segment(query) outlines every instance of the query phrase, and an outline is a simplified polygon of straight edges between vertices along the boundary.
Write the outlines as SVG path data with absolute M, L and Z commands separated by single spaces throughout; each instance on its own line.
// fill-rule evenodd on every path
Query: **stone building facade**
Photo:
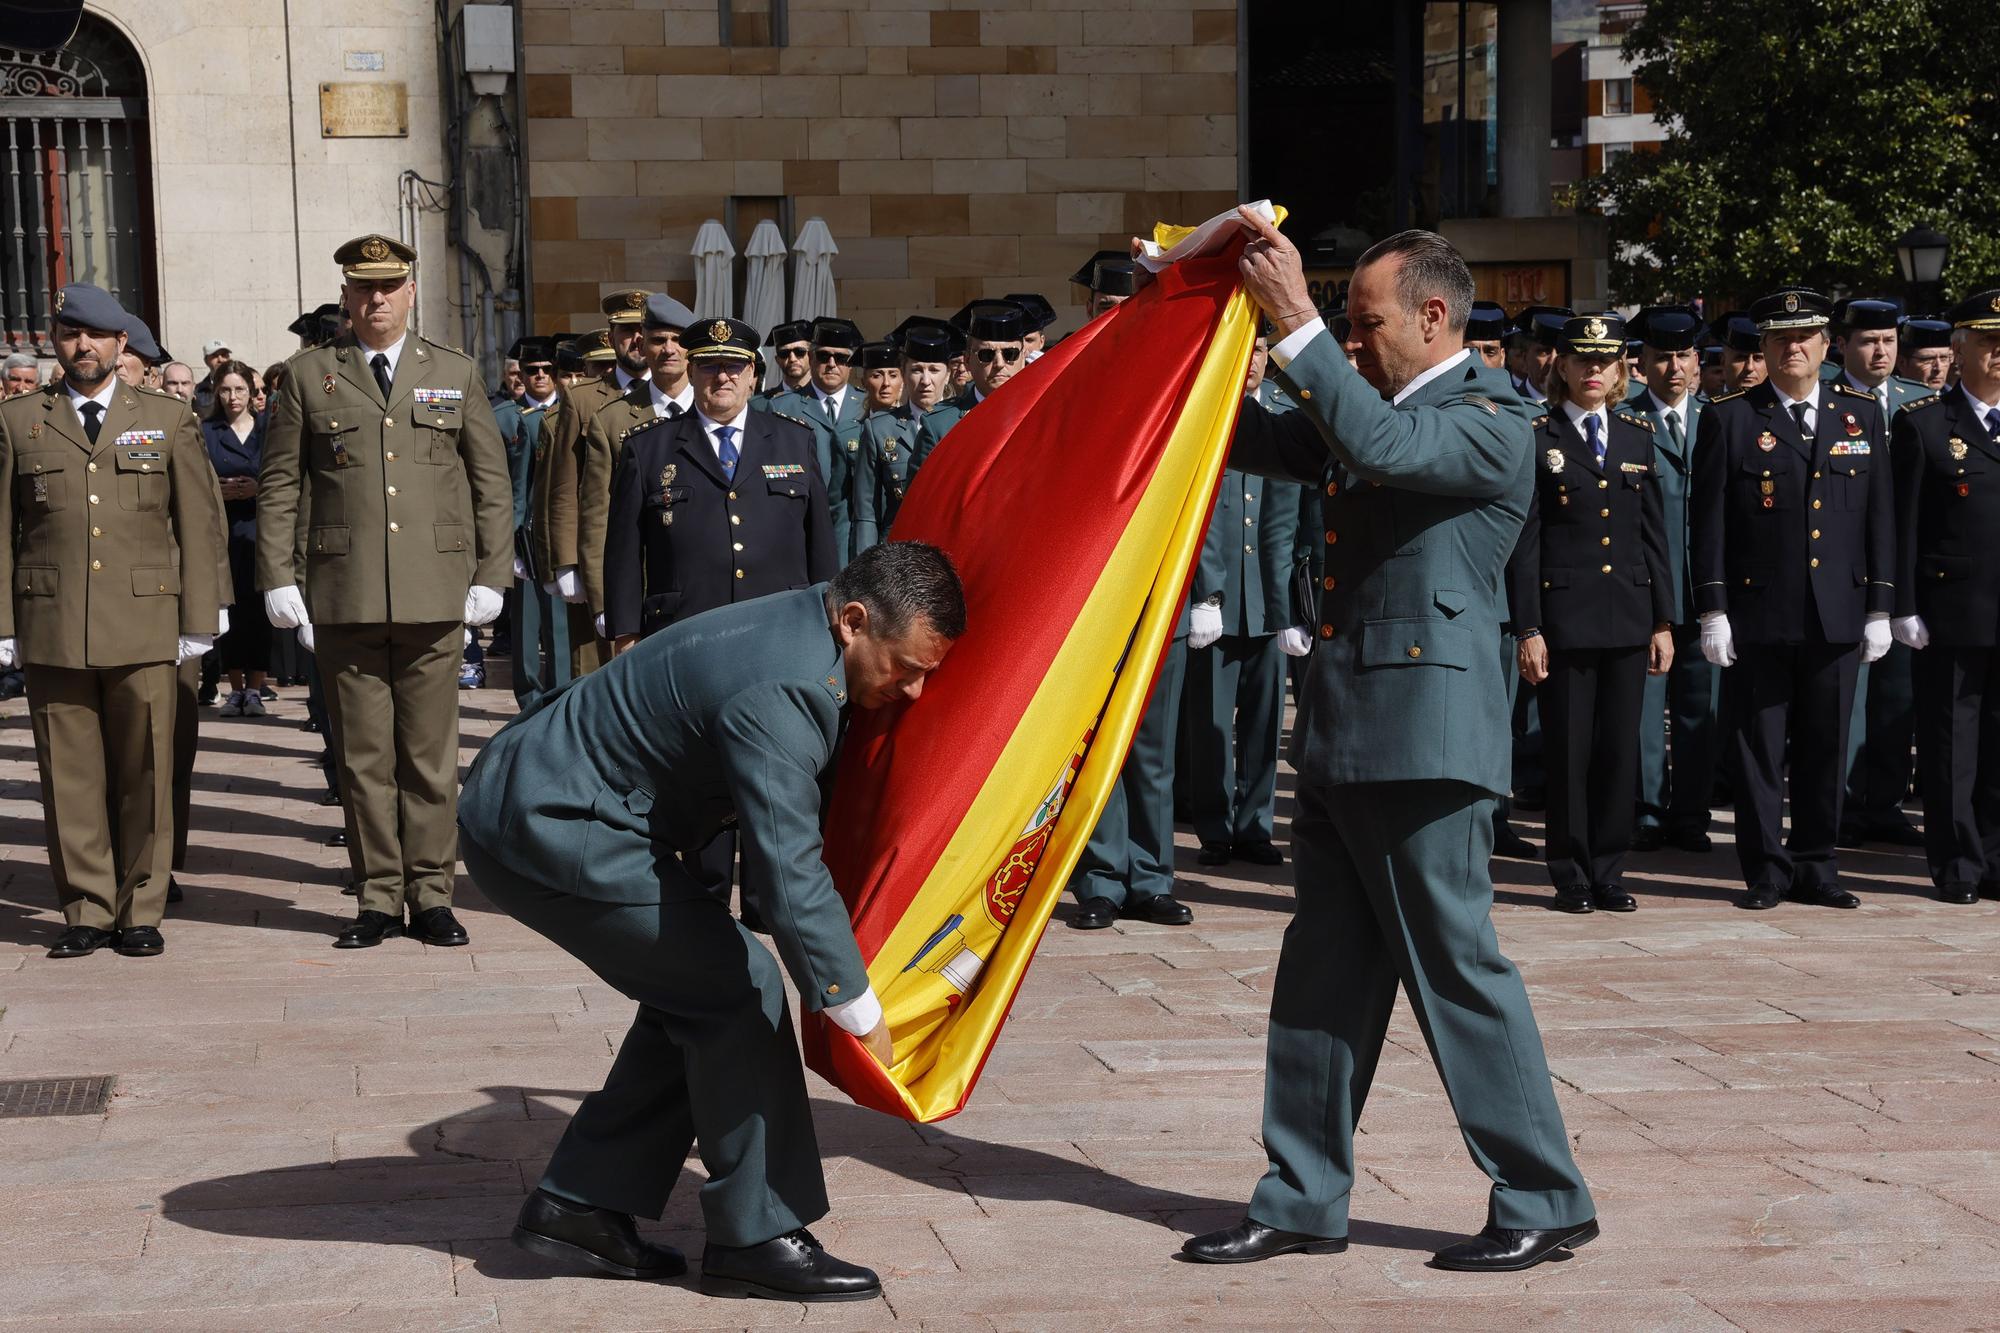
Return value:
M 705 219 L 723 221 L 739 254 L 758 219 L 777 219 L 788 243 L 810 217 L 823 218 L 835 240 L 839 312 L 876 337 L 913 310 L 949 313 L 976 297 L 1037 290 L 1075 327 L 1082 295 L 1066 278 L 1099 247 L 1119 246 L 1157 221 L 1199 221 L 1238 200 L 1238 15 L 1235 0 L 989 0 L 792 0 L 531 0 L 522 0 L 523 72 L 532 241 L 530 259 L 534 321 L 539 330 L 595 327 L 600 294 L 630 284 L 694 299 L 692 240 Z

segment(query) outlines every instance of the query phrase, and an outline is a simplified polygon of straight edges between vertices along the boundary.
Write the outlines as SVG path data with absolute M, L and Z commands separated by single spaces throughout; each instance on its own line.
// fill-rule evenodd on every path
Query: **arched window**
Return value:
M 138 55 L 126 39 L 102 19 L 86 14 L 72 42 L 58 52 L 27 52 L 0 46 L 0 330 L 8 347 L 44 351 L 52 294 L 69 281 L 97 284 L 155 326 L 152 198 L 147 151 L 145 77 Z

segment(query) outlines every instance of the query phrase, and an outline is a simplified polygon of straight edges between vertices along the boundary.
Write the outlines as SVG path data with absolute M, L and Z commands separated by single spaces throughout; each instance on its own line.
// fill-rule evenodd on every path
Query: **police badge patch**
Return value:
M 1963 461 L 1968 455 L 1968 446 L 1960 437 L 1951 437 L 1948 447 L 1951 458 L 1955 461 Z
M 1561 449 L 1549 449 L 1545 456 L 1545 461 L 1548 471 L 1552 474 L 1560 474 L 1563 470 L 1566 461 L 1564 453 Z

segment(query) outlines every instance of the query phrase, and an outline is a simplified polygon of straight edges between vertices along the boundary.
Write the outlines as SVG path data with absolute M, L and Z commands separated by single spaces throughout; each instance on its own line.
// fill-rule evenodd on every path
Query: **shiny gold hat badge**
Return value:
M 626 308 L 634 310 L 644 310 L 649 294 L 641 290 L 633 290 L 624 294 L 624 304 Z
M 1951 457 L 1956 461 L 1961 461 L 1967 457 L 1968 448 L 1964 440 L 1958 437 L 1951 437 L 1948 447 Z
M 1800 308 L 1800 302 L 1796 293 L 1786 293 L 1784 300 L 1784 307 L 1787 313 L 1796 313 Z
M 362 244 L 361 253 L 364 259 L 373 262 L 379 262 L 389 258 L 391 252 L 387 243 L 378 236 L 371 236 Z
M 1591 340 L 1600 340 L 1605 336 L 1606 326 L 1603 320 L 1594 318 L 1588 321 L 1585 326 L 1585 337 Z
M 1565 455 L 1561 449 L 1549 449 L 1545 456 L 1546 467 L 1553 474 L 1560 474 L 1565 466 Z
M 709 326 L 708 335 L 712 341 L 719 343 L 727 342 L 731 335 L 731 329 L 727 320 L 717 319 Z
M 63 309 L 66 295 L 66 291 L 62 289 L 58 289 L 54 298 L 53 313 L 60 314 Z
M 1996 295 L 1990 302 L 1990 308 L 1996 312 L 2000 312 L 2000 295 Z

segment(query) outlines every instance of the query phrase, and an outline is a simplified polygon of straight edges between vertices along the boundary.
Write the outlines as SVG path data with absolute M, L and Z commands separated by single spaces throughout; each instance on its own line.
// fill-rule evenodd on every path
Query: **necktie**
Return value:
M 98 438 L 105 409 L 100 403 L 93 401 L 85 401 L 79 408 L 86 433 L 91 443 L 95 443 Z
M 369 360 L 376 381 L 385 400 L 389 397 L 391 389 L 391 381 L 386 354 L 376 353 Z
M 1986 424 L 1990 439 L 1996 442 L 2000 442 L 2000 409 L 1989 409 L 1986 419 Z
M 1593 452 L 1596 461 L 1600 466 L 1604 463 L 1606 455 L 1606 444 L 1601 434 L 1599 418 L 1593 412 L 1584 418 L 1587 440 Z
M 1796 421 L 1799 432 L 1804 442 L 1810 445 L 1814 439 L 1814 434 L 1807 420 L 1808 405 L 1802 402 L 1791 404 L 1790 411 Z
M 1664 414 L 1668 431 L 1677 452 L 1685 452 L 1685 437 L 1680 415 L 1677 411 L 1670 410 Z
M 732 482 L 739 457 L 739 451 L 732 441 L 737 428 L 730 426 L 721 426 L 717 428 L 718 447 L 718 457 L 726 479 Z

